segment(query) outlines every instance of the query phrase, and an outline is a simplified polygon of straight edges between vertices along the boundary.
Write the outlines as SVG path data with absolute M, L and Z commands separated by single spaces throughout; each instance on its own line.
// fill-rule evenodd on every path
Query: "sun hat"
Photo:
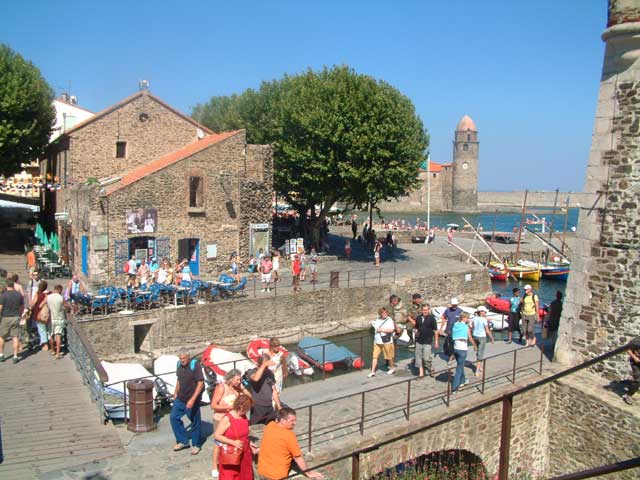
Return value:
M 524 286 L 524 290 L 532 290 L 532 289 L 531 285 L 528 284 Z
M 451 304 L 454 305 L 458 305 L 459 303 L 459 301 L 457 297 L 452 297 L 450 301 Z

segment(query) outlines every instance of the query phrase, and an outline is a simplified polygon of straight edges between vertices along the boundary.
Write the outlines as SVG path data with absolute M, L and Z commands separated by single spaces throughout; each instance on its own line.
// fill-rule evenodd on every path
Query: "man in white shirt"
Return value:
M 62 286 L 58 284 L 54 287 L 54 291 L 47 296 L 47 305 L 49 309 L 51 317 L 51 333 L 52 335 L 49 340 L 50 344 L 50 351 L 53 356 L 54 352 L 54 343 L 56 359 L 62 358 L 60 351 L 61 345 L 61 340 L 66 324 L 66 316 L 64 308 L 64 299 L 62 295 Z

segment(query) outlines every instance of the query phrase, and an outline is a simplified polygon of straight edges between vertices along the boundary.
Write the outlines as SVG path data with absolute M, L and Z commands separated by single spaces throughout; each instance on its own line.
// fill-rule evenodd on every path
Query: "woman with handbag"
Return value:
M 35 320 L 39 336 L 41 349 L 45 351 L 50 350 L 48 345 L 50 334 L 49 330 L 50 318 L 50 312 L 47 303 L 47 297 L 48 293 L 47 289 L 48 285 L 46 281 L 42 280 L 37 287 L 37 291 L 30 305 L 33 319 Z
M 245 395 L 239 395 L 233 403 L 233 409 L 221 419 L 214 433 L 215 440 L 221 443 L 218 464 L 218 474 L 220 480 L 253 480 L 252 447 L 249 440 L 249 423 L 245 415 L 250 411 L 252 402 L 250 398 Z

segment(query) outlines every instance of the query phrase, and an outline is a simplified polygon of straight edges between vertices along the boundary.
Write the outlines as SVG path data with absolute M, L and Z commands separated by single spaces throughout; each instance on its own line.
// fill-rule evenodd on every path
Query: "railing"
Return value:
M 300 438 L 301 442 L 306 442 L 308 451 L 312 450 L 313 440 L 323 436 L 332 436 L 338 428 L 347 429 L 357 427 L 360 435 L 364 435 L 365 423 L 383 415 L 387 416 L 393 414 L 401 413 L 407 422 L 410 418 L 412 409 L 434 402 L 442 401 L 448 408 L 451 403 L 453 373 L 455 365 L 431 374 L 436 378 L 446 373 L 446 386 L 442 391 L 422 397 L 415 395 L 411 385 L 420 380 L 416 377 L 411 378 L 388 385 L 378 387 L 295 408 L 299 412 L 307 410 L 308 419 L 306 432 Z M 523 347 L 484 358 L 476 363 L 482 362 L 482 376 L 480 381 L 469 386 L 478 388 L 481 394 L 485 393 L 486 383 L 501 378 L 507 378 L 510 383 L 515 384 L 517 373 L 529 370 L 535 366 L 537 374 L 542 375 L 544 354 L 544 345 L 540 344 L 540 357 L 533 362 L 518 365 L 518 351 L 528 351 L 528 347 Z M 353 399 L 349 404 L 359 404 L 359 414 L 347 420 L 313 429 L 313 412 L 315 408 L 347 399 Z M 392 389 L 400 394 L 401 390 L 405 392 L 403 402 L 393 404 L 377 405 L 377 410 L 366 412 L 366 395 L 388 389 Z M 512 355 L 513 360 L 511 369 L 495 371 L 487 378 L 487 362 Z
M 509 469 L 509 451 L 511 431 L 511 417 L 513 401 L 515 397 L 592 366 L 628 350 L 632 346 L 632 341 L 618 348 L 558 373 L 521 387 L 502 395 L 479 403 L 463 411 L 455 413 L 443 419 L 438 420 L 400 435 L 394 436 L 361 449 L 355 450 L 347 454 L 335 457 L 326 462 L 310 467 L 306 471 L 316 470 L 346 460 L 351 460 L 351 480 L 360 480 L 360 459 L 361 455 L 372 452 L 382 447 L 440 426 L 500 403 L 502 407 L 502 413 L 500 443 L 500 452 L 498 476 L 499 480 L 507 480 Z M 552 480 L 572 480 L 592 477 L 625 469 L 639 467 L 638 459 L 632 459 L 624 462 L 559 477 Z M 287 479 L 295 478 L 298 474 L 290 475 Z
M 105 410 L 104 405 L 104 397 L 103 384 L 108 382 L 108 376 L 92 346 L 77 323 L 73 312 L 67 315 L 67 347 L 76 366 L 83 378 L 84 382 L 88 385 L 92 399 L 97 403 L 101 417 L 101 421 L 105 421 L 104 414 Z
M 344 288 L 374 286 L 379 286 L 385 283 L 392 283 L 396 281 L 397 276 L 396 267 L 384 268 L 380 267 L 373 269 L 366 269 L 342 271 L 336 271 L 337 276 L 334 276 L 334 272 L 321 272 L 316 275 L 316 281 L 311 281 L 312 276 L 309 272 L 305 276 L 305 281 L 299 282 L 300 291 L 315 291 L 319 289 L 330 288 Z M 288 293 L 292 291 L 292 277 L 288 275 L 279 277 L 280 281 L 274 283 L 272 271 L 272 281 L 269 285 L 271 290 L 267 293 L 274 295 L 278 295 L 278 290 Z M 259 273 L 255 273 L 253 279 L 247 283 L 252 285 L 253 297 L 255 298 L 262 289 L 262 285 L 261 278 Z M 286 280 L 288 284 L 282 284 Z

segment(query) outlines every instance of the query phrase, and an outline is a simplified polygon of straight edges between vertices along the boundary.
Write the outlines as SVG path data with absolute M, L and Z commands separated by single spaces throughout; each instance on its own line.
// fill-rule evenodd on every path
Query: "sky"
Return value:
M 69 89 L 81 106 L 97 112 L 136 92 L 140 78 L 150 81 L 150 91 L 184 113 L 213 96 L 227 95 L 258 87 L 261 82 L 313 68 L 347 64 L 359 72 L 387 81 L 411 99 L 431 138 L 431 161 L 451 163 L 453 134 L 458 121 L 467 113 L 477 124 L 480 143 L 479 190 L 582 190 L 590 145 L 605 45 L 600 38 L 606 24 L 607 0 L 538 0 L 530 2 L 508 0 L 386 1 L 377 0 L 253 1 L 238 2 L 154 0 L 119 1 L 0 0 L 0 40 L 35 64 L 58 94 Z

